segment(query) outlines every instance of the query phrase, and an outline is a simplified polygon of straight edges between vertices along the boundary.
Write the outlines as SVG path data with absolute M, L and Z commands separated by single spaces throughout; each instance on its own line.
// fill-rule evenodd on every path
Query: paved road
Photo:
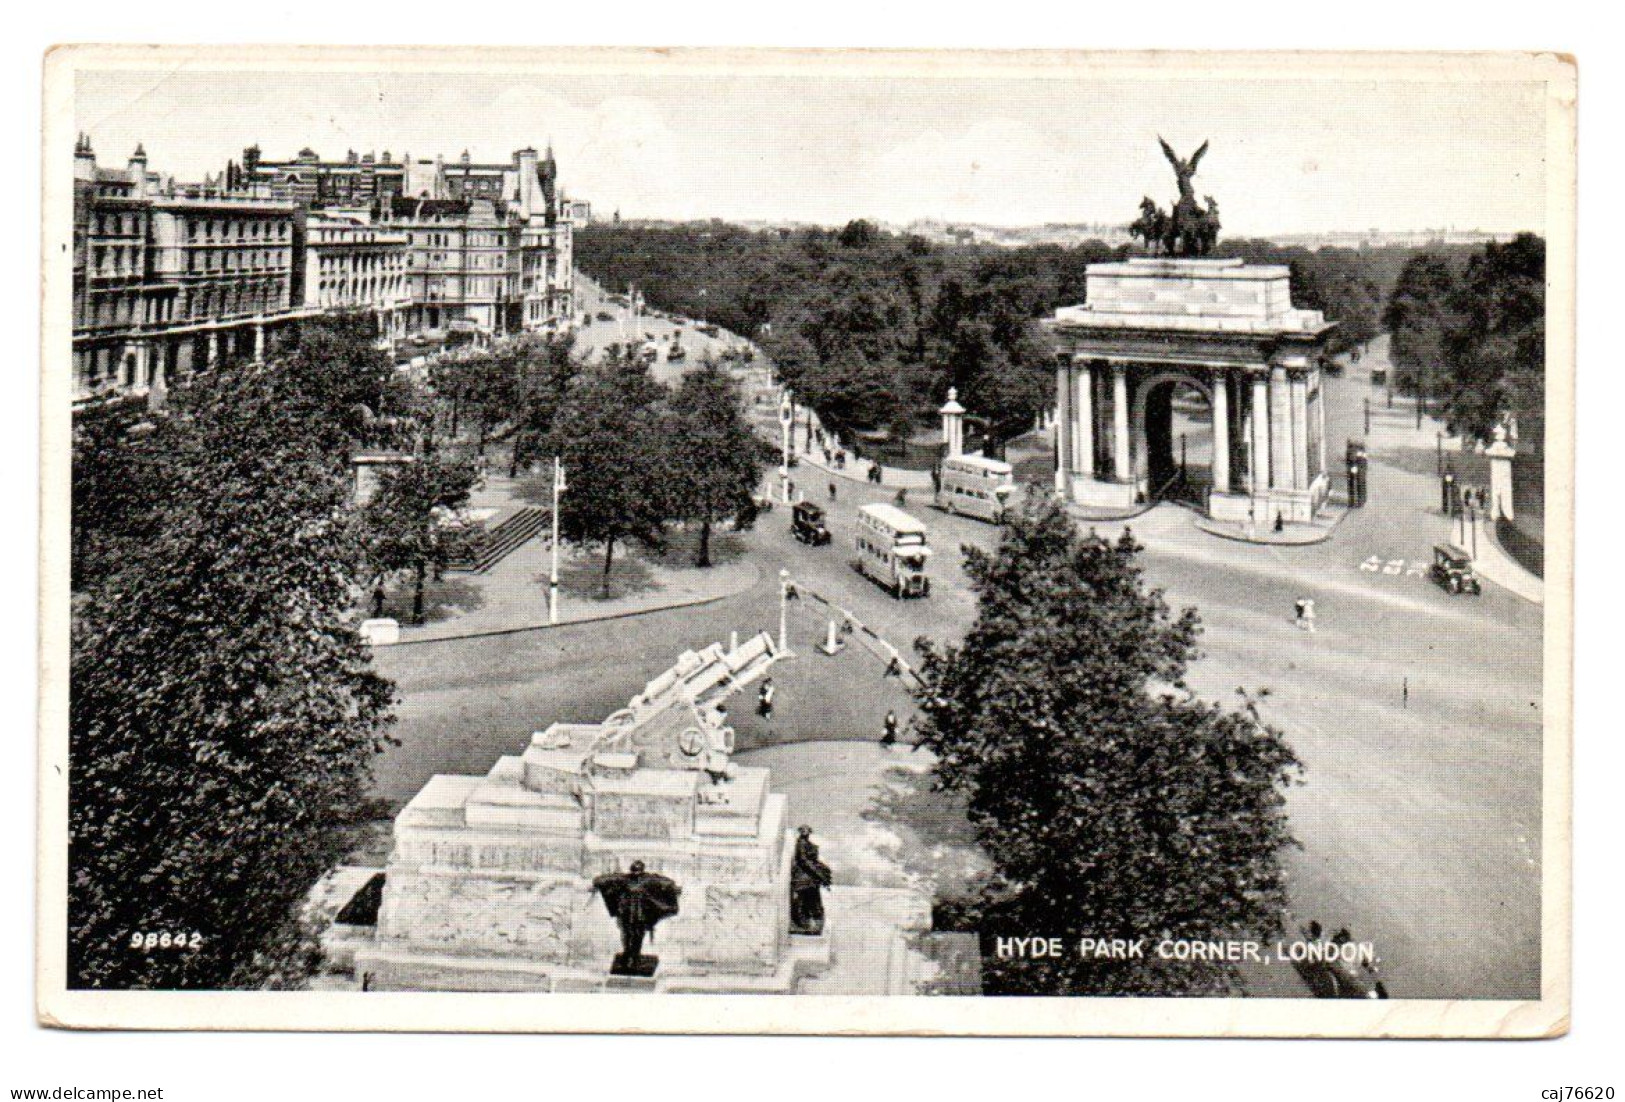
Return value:
M 590 358 L 595 358 L 611 345 L 637 339 L 637 333 L 659 345 L 659 358 L 652 370 L 653 376 L 663 382 L 669 382 L 696 366 L 707 352 L 716 357 L 728 348 L 743 342 L 722 330 L 717 337 L 710 337 L 698 331 L 694 321 L 688 320 L 680 327 L 670 318 L 647 314 L 642 315 L 634 326 L 630 319 L 630 311 L 609 301 L 606 290 L 579 272 L 576 277 L 576 293 L 578 316 L 583 313 L 593 315 L 592 323 L 576 330 L 577 347 Z M 672 362 L 669 357 L 674 333 L 679 336 L 686 357 Z M 601 312 L 610 314 L 613 320 L 602 321 L 596 316 Z
M 1292 548 L 1251 546 L 1199 534 L 1178 507 L 1163 506 L 1132 523 L 1147 549 L 1146 572 L 1175 605 L 1196 605 L 1204 618 L 1203 657 L 1191 671 L 1191 682 L 1209 699 L 1232 699 L 1235 688 L 1270 689 L 1262 713 L 1283 729 L 1307 766 L 1306 783 L 1289 797 L 1294 831 L 1304 847 L 1289 858 L 1296 912 L 1376 943 L 1396 997 L 1533 997 L 1539 985 L 1540 609 L 1489 585 L 1483 598 L 1451 597 L 1419 576 L 1361 571 L 1370 555 L 1420 560 L 1443 530 L 1431 470 L 1431 428 L 1416 436 L 1406 410 L 1397 410 L 1372 436 L 1371 506 L 1353 513 L 1326 544 Z M 963 583 L 960 543 L 993 544 L 993 527 L 910 505 L 932 528 L 934 593 L 925 601 L 897 602 L 847 566 L 856 505 L 891 495 L 844 483 L 831 517 L 834 545 L 815 550 L 792 540 L 782 505 L 729 545 L 763 567 L 763 582 L 744 594 L 695 610 L 497 638 L 381 651 L 378 666 L 402 687 L 400 746 L 379 763 L 378 793 L 395 801 L 411 796 L 434 772 L 485 772 L 498 754 L 519 752 L 531 732 L 554 720 L 594 721 L 621 705 L 683 650 L 745 631 L 777 628 L 779 568 L 856 612 L 901 647 L 923 634 L 952 640 L 969 625 L 975 610 Z M 811 649 L 824 630 L 805 601 L 794 612 L 791 641 L 800 658 L 777 667 L 778 709 L 770 730 L 740 701 L 733 713 L 746 747 L 802 739 L 876 737 L 886 707 L 908 715 L 907 694 L 873 657 L 854 647 L 832 660 Z M 1330 441 L 1359 433 L 1360 402 L 1368 387 L 1362 371 L 1328 382 Z M 1309 636 L 1293 626 L 1292 602 L 1305 596 L 1316 599 L 1320 631 Z M 1279 989 L 1260 994 L 1302 994 L 1282 969 Z

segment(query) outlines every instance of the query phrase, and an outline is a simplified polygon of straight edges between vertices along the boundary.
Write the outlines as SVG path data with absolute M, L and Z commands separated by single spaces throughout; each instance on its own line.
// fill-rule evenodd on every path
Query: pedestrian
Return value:
M 1278 510 L 1275 517 L 1273 528 L 1276 533 L 1280 533 L 1284 531 L 1284 522 L 1282 512 Z
M 902 508 L 906 503 L 906 488 L 898 488 L 894 499 L 897 506 Z
M 1402 707 L 1408 708 L 1408 699 L 1409 695 L 1408 684 L 1408 676 L 1402 681 Z
M 385 586 L 381 574 L 376 580 L 372 595 L 373 601 L 373 609 L 372 618 L 377 619 L 382 618 L 386 596 Z
M 758 715 L 770 724 L 772 717 L 774 696 L 775 692 L 772 679 L 767 677 L 759 689 L 757 709 Z
M 896 744 L 898 731 L 898 721 L 894 711 L 888 710 L 883 722 L 883 734 L 881 740 L 881 745 L 889 747 Z
M 838 493 L 836 484 L 832 480 L 828 486 L 829 499 L 833 504 L 837 499 Z

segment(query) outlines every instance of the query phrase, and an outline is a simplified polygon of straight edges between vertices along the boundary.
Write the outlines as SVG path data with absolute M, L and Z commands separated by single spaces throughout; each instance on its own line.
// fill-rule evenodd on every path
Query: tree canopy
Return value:
M 702 531 L 695 564 L 709 567 L 712 526 L 723 520 L 750 516 L 753 511 L 752 498 L 765 469 L 762 447 L 744 414 L 738 386 L 713 363 L 709 362 L 685 376 L 669 403 L 670 425 L 666 434 L 672 445 L 670 458 L 674 511 L 677 517 L 699 523 Z
M 393 689 L 375 673 L 355 630 L 353 568 L 361 550 L 349 508 L 344 449 L 333 447 L 354 392 L 345 358 L 318 359 L 309 342 L 280 362 L 205 375 L 173 393 L 171 410 L 150 433 L 162 449 L 162 496 L 151 497 L 142 484 L 123 516 L 149 511 L 141 539 L 125 541 L 115 564 L 104 563 L 76 595 L 70 674 L 69 976 L 74 987 L 218 987 L 265 984 L 280 966 L 263 951 L 287 930 L 306 891 L 339 855 L 341 830 L 364 800 L 371 757 L 385 742 Z M 159 462 L 136 436 L 137 467 Z M 81 450 L 75 461 L 96 466 L 106 455 Z M 135 940 L 148 934 L 170 936 L 159 948 Z
M 961 644 L 943 648 L 921 641 L 920 743 L 935 753 L 938 784 L 967 798 L 970 818 L 996 870 L 979 905 L 983 938 L 999 935 L 1161 939 L 1266 936 L 1280 929 L 1287 897 L 1281 854 L 1290 844 L 1284 793 L 1301 768 L 1280 733 L 1263 723 L 1250 700 L 1234 711 L 1197 700 L 1183 682 L 1200 630 L 1194 609 L 1175 614 L 1143 578 L 1138 546 L 1128 532 L 1116 541 L 1078 533 L 1059 505 L 1034 495 L 1007 525 L 996 553 L 966 547 L 966 570 L 978 599 L 978 618 Z M 984 953 L 984 983 L 989 994 L 1227 994 L 1240 990 L 1235 966 L 1213 961 L 1095 960 L 1075 955 L 1055 960 L 1002 959 Z
M 1473 252 L 1461 263 L 1434 253 L 1419 254 L 1406 265 L 1383 312 L 1383 323 L 1393 333 L 1393 355 L 1401 388 L 1441 399 L 1450 431 L 1489 441 L 1495 427 L 1512 415 L 1518 418 L 1521 430 L 1539 437 L 1544 411 L 1545 243 L 1538 235 L 1522 234 L 1504 244 L 1491 242 Z
M 677 512 L 664 407 L 666 389 L 652 379 L 644 365 L 623 355 L 617 356 L 578 378 L 569 390 L 549 438 L 549 450 L 562 458 L 569 490 L 561 497 L 559 522 L 563 539 L 604 547 L 603 593 L 607 598 L 615 548 L 629 539 L 654 548 L 664 547 L 665 523 Z
M 577 236 L 577 258 L 584 271 L 616 290 L 634 282 L 654 307 L 710 320 L 760 342 L 780 377 L 837 432 L 881 430 L 895 439 L 932 424 L 949 387 L 956 387 L 974 422 L 988 432 L 993 451 L 1053 403 L 1050 351 L 1036 322 L 1057 308 L 1085 301 L 1087 265 L 1131 255 L 1134 249 L 1093 241 L 1070 247 L 1049 244 L 1009 248 L 980 244 L 936 244 L 916 235 L 894 233 L 861 218 L 835 230 L 818 229 L 753 231 L 715 221 L 689 224 L 591 226 Z M 1338 325 L 1329 340 L 1333 353 L 1375 337 L 1383 301 L 1414 248 L 1307 248 L 1246 239 L 1224 239 L 1214 254 L 1292 267 L 1295 306 L 1321 310 Z

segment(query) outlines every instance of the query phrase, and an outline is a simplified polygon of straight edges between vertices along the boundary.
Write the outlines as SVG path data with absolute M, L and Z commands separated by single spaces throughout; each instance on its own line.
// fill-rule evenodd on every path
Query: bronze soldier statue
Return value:
M 607 910 L 616 921 L 621 934 L 622 952 L 612 961 L 611 974 L 647 977 L 654 974 L 660 958 L 641 954 L 643 941 L 659 922 L 678 913 L 681 888 L 667 876 L 647 872 L 643 861 L 633 861 L 627 873 L 612 873 L 597 877 L 593 882 L 593 890 L 602 896 Z
M 824 913 L 821 895 L 822 889 L 832 885 L 832 871 L 819 857 L 819 847 L 811 841 L 812 827 L 803 825 L 799 828 L 791 872 L 791 896 L 790 933 L 814 936 L 823 933 Z

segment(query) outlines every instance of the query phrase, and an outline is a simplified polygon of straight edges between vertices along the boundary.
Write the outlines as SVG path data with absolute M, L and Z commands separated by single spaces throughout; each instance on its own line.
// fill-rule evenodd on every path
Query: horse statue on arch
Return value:
M 1139 238 L 1154 255 L 1165 246 L 1169 221 L 1169 216 L 1149 197 L 1144 197 L 1140 206 L 1140 214 L 1137 220 L 1130 225 L 1128 231 L 1131 238 Z

